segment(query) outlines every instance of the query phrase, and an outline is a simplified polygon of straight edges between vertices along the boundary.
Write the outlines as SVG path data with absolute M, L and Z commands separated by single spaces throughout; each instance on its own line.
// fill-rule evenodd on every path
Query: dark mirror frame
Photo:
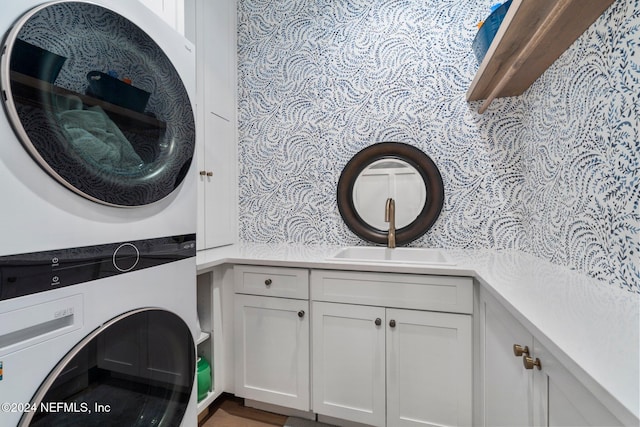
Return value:
M 381 142 L 367 147 L 356 154 L 347 164 L 341 174 L 337 188 L 337 200 L 339 212 L 349 229 L 364 240 L 379 244 L 386 244 L 388 239 L 388 231 L 378 229 L 365 222 L 358 213 L 354 205 L 353 194 L 354 185 L 361 172 L 373 162 L 383 159 L 395 159 L 403 161 L 414 167 L 420 174 L 425 184 L 426 190 L 426 202 L 423 208 L 414 221 L 404 227 L 396 229 L 396 244 L 402 245 L 412 242 L 426 233 L 433 225 L 439 216 L 444 203 L 444 187 L 441 175 L 436 165 L 431 158 L 419 149 L 404 143 L 396 142 Z

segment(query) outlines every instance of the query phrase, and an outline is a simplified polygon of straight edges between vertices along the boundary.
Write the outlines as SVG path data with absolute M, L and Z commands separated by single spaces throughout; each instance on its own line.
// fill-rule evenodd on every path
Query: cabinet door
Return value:
M 536 425 L 553 427 L 576 426 L 584 427 L 589 426 L 621 426 L 625 424 L 619 420 L 591 393 L 570 373 L 543 347 L 536 340 L 534 344 L 536 357 L 541 360 L 541 370 L 534 369 L 534 399 L 535 405 Z
M 310 399 L 309 394 L 309 338 L 308 301 L 237 294 L 235 298 L 235 331 L 236 395 L 250 399 L 305 411 L 309 410 Z
M 318 302 L 312 302 L 313 368 L 313 411 L 319 414 L 374 426 L 385 426 L 385 308 Z
M 533 350 L 533 339 L 530 333 L 498 303 L 486 293 L 481 292 L 480 311 L 479 361 L 480 367 L 479 377 L 481 394 L 480 399 L 481 420 L 476 423 L 487 427 L 504 426 L 533 426 L 533 381 L 531 372 L 524 369 L 522 357 L 515 357 L 513 350 L 513 344 L 527 346 L 529 350 Z
M 202 0 L 200 11 L 205 19 L 202 36 L 203 53 L 206 79 L 203 83 L 206 110 L 230 122 L 235 122 L 236 107 L 236 37 L 236 0 Z
M 197 246 L 199 250 L 235 243 L 237 234 L 236 149 L 235 52 L 236 4 L 235 0 L 190 0 L 189 5 L 195 20 L 195 41 L 197 52 L 197 157 L 199 177 L 198 188 L 198 221 Z
M 472 316 L 467 315 L 422 311 L 387 309 L 386 359 L 387 371 L 387 426 L 401 427 L 418 426 L 470 426 L 472 411 Z
M 203 226 L 204 248 L 210 248 L 235 242 L 235 215 L 237 202 L 233 184 L 235 180 L 235 162 L 229 159 L 235 159 L 235 129 L 233 124 L 209 112 L 205 124 L 204 159 L 204 169 L 207 174 L 199 177 L 204 189 L 203 211 L 199 212 L 201 218 L 199 222 Z

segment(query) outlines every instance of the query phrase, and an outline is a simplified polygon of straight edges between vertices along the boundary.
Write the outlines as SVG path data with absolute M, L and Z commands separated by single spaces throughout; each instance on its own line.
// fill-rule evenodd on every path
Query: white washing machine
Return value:
M 4 114 L 0 118 L 0 336 L 0 425 L 124 425 L 196 426 L 195 341 L 198 334 L 195 294 L 195 129 L 194 120 L 195 48 L 137 0 L 55 1 L 27 0 L 3 3 L 0 26 L 3 33 L 0 82 Z
M 113 425 L 128 426 L 184 426 L 193 427 L 197 425 L 194 330 L 189 326 L 195 323 L 195 300 L 191 274 L 193 267 L 191 255 L 193 242 L 179 243 L 158 240 L 139 245 L 140 261 L 153 264 L 152 268 L 129 272 L 61 288 L 54 292 L 42 292 L 3 302 L 0 321 L 0 426 L 72 426 L 83 427 Z M 88 252 L 60 251 L 43 254 L 40 265 L 46 270 L 53 258 L 66 262 L 69 271 L 63 273 L 81 280 L 93 274 L 96 269 L 115 270 L 114 265 L 132 262 L 123 254 L 117 255 L 114 264 L 113 247 L 106 245 Z M 29 278 L 37 261 L 33 260 L 27 269 L 16 268 L 12 275 L 18 280 L 37 281 Z

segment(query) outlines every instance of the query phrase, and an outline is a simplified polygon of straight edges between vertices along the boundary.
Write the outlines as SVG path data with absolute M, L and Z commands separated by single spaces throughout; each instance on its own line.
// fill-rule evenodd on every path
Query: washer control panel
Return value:
M 151 239 L 48 251 L 7 256 L 0 257 L 0 301 L 86 282 L 139 270 L 196 256 L 195 234 Z

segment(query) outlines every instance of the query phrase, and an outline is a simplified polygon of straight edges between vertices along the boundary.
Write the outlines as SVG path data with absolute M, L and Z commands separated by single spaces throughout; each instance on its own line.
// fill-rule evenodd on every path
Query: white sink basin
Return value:
M 363 247 L 346 247 L 328 259 L 336 261 L 349 261 L 379 263 L 413 264 L 418 265 L 455 265 L 442 250 L 430 248 L 396 248 L 390 249 L 386 247 Z

